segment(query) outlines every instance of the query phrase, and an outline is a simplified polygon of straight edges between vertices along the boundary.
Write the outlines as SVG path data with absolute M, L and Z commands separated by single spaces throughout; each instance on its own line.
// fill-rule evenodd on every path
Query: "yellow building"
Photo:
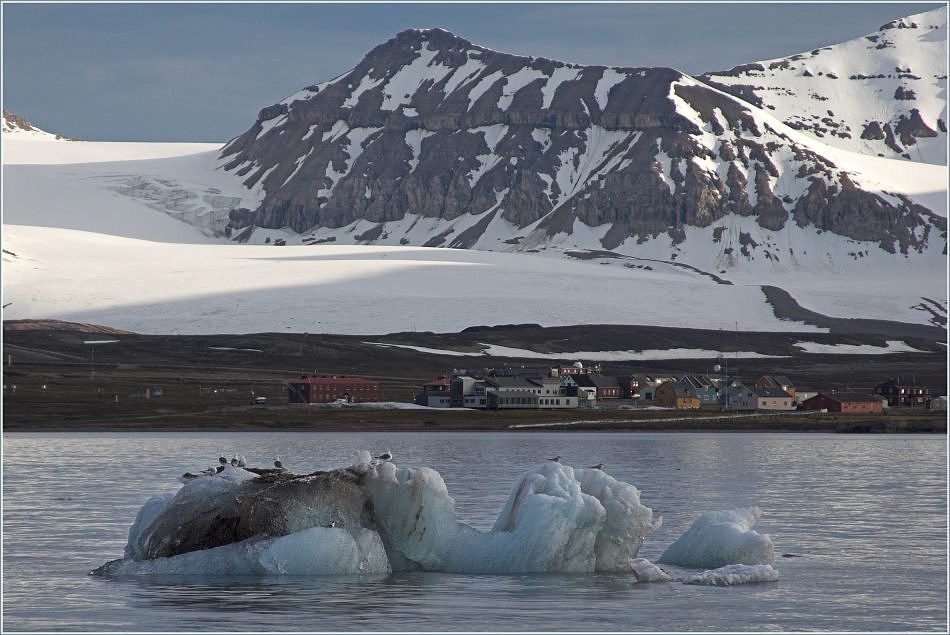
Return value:
M 691 388 L 675 382 L 663 382 L 656 389 L 654 396 L 654 403 L 660 406 L 664 407 L 680 409 L 700 409 L 700 400 L 696 393 Z

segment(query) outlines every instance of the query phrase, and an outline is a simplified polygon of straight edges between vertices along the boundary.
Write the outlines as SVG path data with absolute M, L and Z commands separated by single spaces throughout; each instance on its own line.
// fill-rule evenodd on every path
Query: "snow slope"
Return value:
M 789 125 L 819 137 L 830 145 L 857 152 L 943 165 L 947 164 L 947 6 L 903 18 L 882 26 L 877 32 L 849 41 L 782 58 L 747 64 L 728 71 L 705 74 L 702 78 L 769 110 Z M 921 122 L 934 136 L 911 133 L 903 137 L 899 130 L 901 117 L 908 123 L 916 110 Z M 873 131 L 866 126 L 877 121 Z M 891 128 L 889 135 L 884 129 L 885 124 Z
M 423 238 L 450 223 L 460 231 L 480 220 L 479 214 L 449 220 L 409 217 L 385 229 L 377 241 L 391 246 L 345 246 L 375 224 L 363 220 L 334 232 L 324 230 L 301 236 L 287 230 L 257 230 L 254 241 L 286 239 L 287 247 L 231 244 L 219 233 L 231 207 L 253 207 L 259 195 L 219 168 L 214 144 L 103 143 L 21 139 L 3 135 L 3 276 L 5 319 L 54 318 L 94 322 L 145 332 L 303 331 L 371 334 L 413 329 L 447 331 L 474 325 L 524 322 L 557 325 L 597 322 L 673 326 L 762 330 L 808 330 L 799 323 L 776 320 L 758 285 L 771 284 L 786 289 L 806 308 L 837 317 L 862 317 L 927 323 L 932 314 L 923 305 L 946 315 L 945 258 L 936 248 L 910 258 L 883 252 L 878 246 L 790 224 L 778 231 L 765 230 L 751 218 L 730 215 L 705 228 L 688 227 L 684 242 L 675 245 L 666 234 L 640 244 L 630 239 L 605 257 L 577 260 L 566 255 L 598 249 L 605 229 L 575 223 L 574 232 L 535 244 L 541 255 L 416 248 L 399 245 L 401 235 Z M 497 216 L 474 247 L 502 251 L 516 248 L 506 240 L 519 229 Z M 728 270 L 730 244 L 738 249 L 744 237 L 760 246 L 748 259 L 754 266 Z M 795 268 L 794 258 L 775 263 L 767 253 L 820 254 L 821 267 Z M 935 280 L 936 286 L 906 285 L 908 279 Z M 704 307 L 702 312 L 682 312 L 686 304 Z M 734 284 L 716 284 L 715 275 Z
M 4 110 L 2 113 L 2 134 L 4 140 L 13 139 L 36 141 L 69 141 L 70 139 L 43 130 L 35 126 L 28 120 L 22 117 Z
M 584 323 L 639 324 L 704 328 L 739 328 L 772 331 L 819 329 L 776 319 L 757 285 L 717 286 L 688 271 L 645 272 L 590 263 L 517 254 L 412 247 L 207 245 L 162 243 L 63 229 L 9 225 L 4 228 L 3 276 L 5 319 L 51 318 L 103 324 L 144 333 L 206 333 L 279 331 L 375 334 L 406 330 L 456 331 L 475 324 L 534 323 L 549 326 Z M 681 311 L 687 303 L 704 306 L 702 313 Z

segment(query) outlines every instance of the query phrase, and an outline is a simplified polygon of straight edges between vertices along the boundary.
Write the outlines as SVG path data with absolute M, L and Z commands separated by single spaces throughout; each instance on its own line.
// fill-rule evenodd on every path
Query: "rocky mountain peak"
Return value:
M 30 131 L 34 130 L 32 123 L 27 119 L 4 110 L 2 111 L 3 121 L 3 132 L 11 132 L 17 130 Z
M 262 110 L 254 126 L 223 149 L 224 168 L 244 178 L 245 185 L 263 192 L 259 207 L 231 213 L 232 235 L 248 240 L 257 228 L 287 228 L 302 234 L 333 230 L 333 237 L 359 242 L 393 240 L 396 231 L 402 244 L 534 250 L 581 230 L 602 249 L 624 248 L 664 236 L 675 246 L 683 241 L 688 227 L 707 227 L 730 215 L 753 218 L 763 231 L 779 231 L 792 223 L 878 243 L 887 251 L 922 249 L 928 244 L 927 211 L 898 196 L 878 196 L 863 189 L 861 180 L 795 136 L 793 131 L 752 104 L 668 68 L 628 68 L 584 66 L 502 53 L 478 46 L 443 29 L 407 30 L 371 50 L 355 68 L 328 82 L 310 87 Z M 732 251 L 749 254 L 748 241 Z
M 5 134 L 14 134 L 21 138 L 59 140 L 72 140 L 68 137 L 62 136 L 47 132 L 35 126 L 31 121 L 26 118 L 7 111 L 3 109 L 2 114 L 3 122 L 1 131 Z

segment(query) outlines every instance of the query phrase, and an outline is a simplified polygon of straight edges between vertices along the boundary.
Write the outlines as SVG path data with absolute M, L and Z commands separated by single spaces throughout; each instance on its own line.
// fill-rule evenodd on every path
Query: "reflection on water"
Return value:
M 473 433 L 437 434 L 247 434 L 49 435 L 6 435 L 4 441 L 4 628 L 8 630 L 347 630 L 856 630 L 937 630 L 946 628 L 946 441 L 944 437 L 719 434 Z M 676 582 L 638 585 L 625 575 L 553 575 L 485 576 L 402 572 L 383 577 L 153 578 L 114 580 L 86 574 L 106 561 L 120 556 L 134 515 L 149 496 L 178 489 L 177 474 L 202 468 L 221 454 L 244 453 L 255 464 L 269 464 L 277 454 L 296 472 L 341 465 L 354 449 L 392 448 L 401 466 L 431 466 L 442 473 L 463 522 L 489 529 L 520 472 L 556 453 L 575 466 L 606 462 L 609 473 L 642 489 L 642 502 L 664 516 L 664 526 L 646 540 L 641 555 L 653 560 L 704 511 L 756 504 L 765 511 L 757 529 L 772 536 L 777 554 L 794 553 L 803 557 L 776 559 L 779 582 L 730 588 L 691 587 Z

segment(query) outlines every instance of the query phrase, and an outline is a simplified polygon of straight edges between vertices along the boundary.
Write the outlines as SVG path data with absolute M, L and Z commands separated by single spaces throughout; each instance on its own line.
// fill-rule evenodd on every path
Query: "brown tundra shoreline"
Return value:
M 370 432 L 503 432 L 557 431 L 562 432 L 704 432 L 806 433 L 947 434 L 946 413 L 914 410 L 876 415 L 850 415 L 798 412 L 780 415 L 738 414 L 709 410 L 693 413 L 671 411 L 619 410 L 484 412 L 480 411 L 379 409 L 350 407 L 345 409 L 298 406 L 255 407 L 247 406 L 141 416 L 130 415 L 89 417 L 79 413 L 59 417 L 55 420 L 4 418 L 3 432 Z

